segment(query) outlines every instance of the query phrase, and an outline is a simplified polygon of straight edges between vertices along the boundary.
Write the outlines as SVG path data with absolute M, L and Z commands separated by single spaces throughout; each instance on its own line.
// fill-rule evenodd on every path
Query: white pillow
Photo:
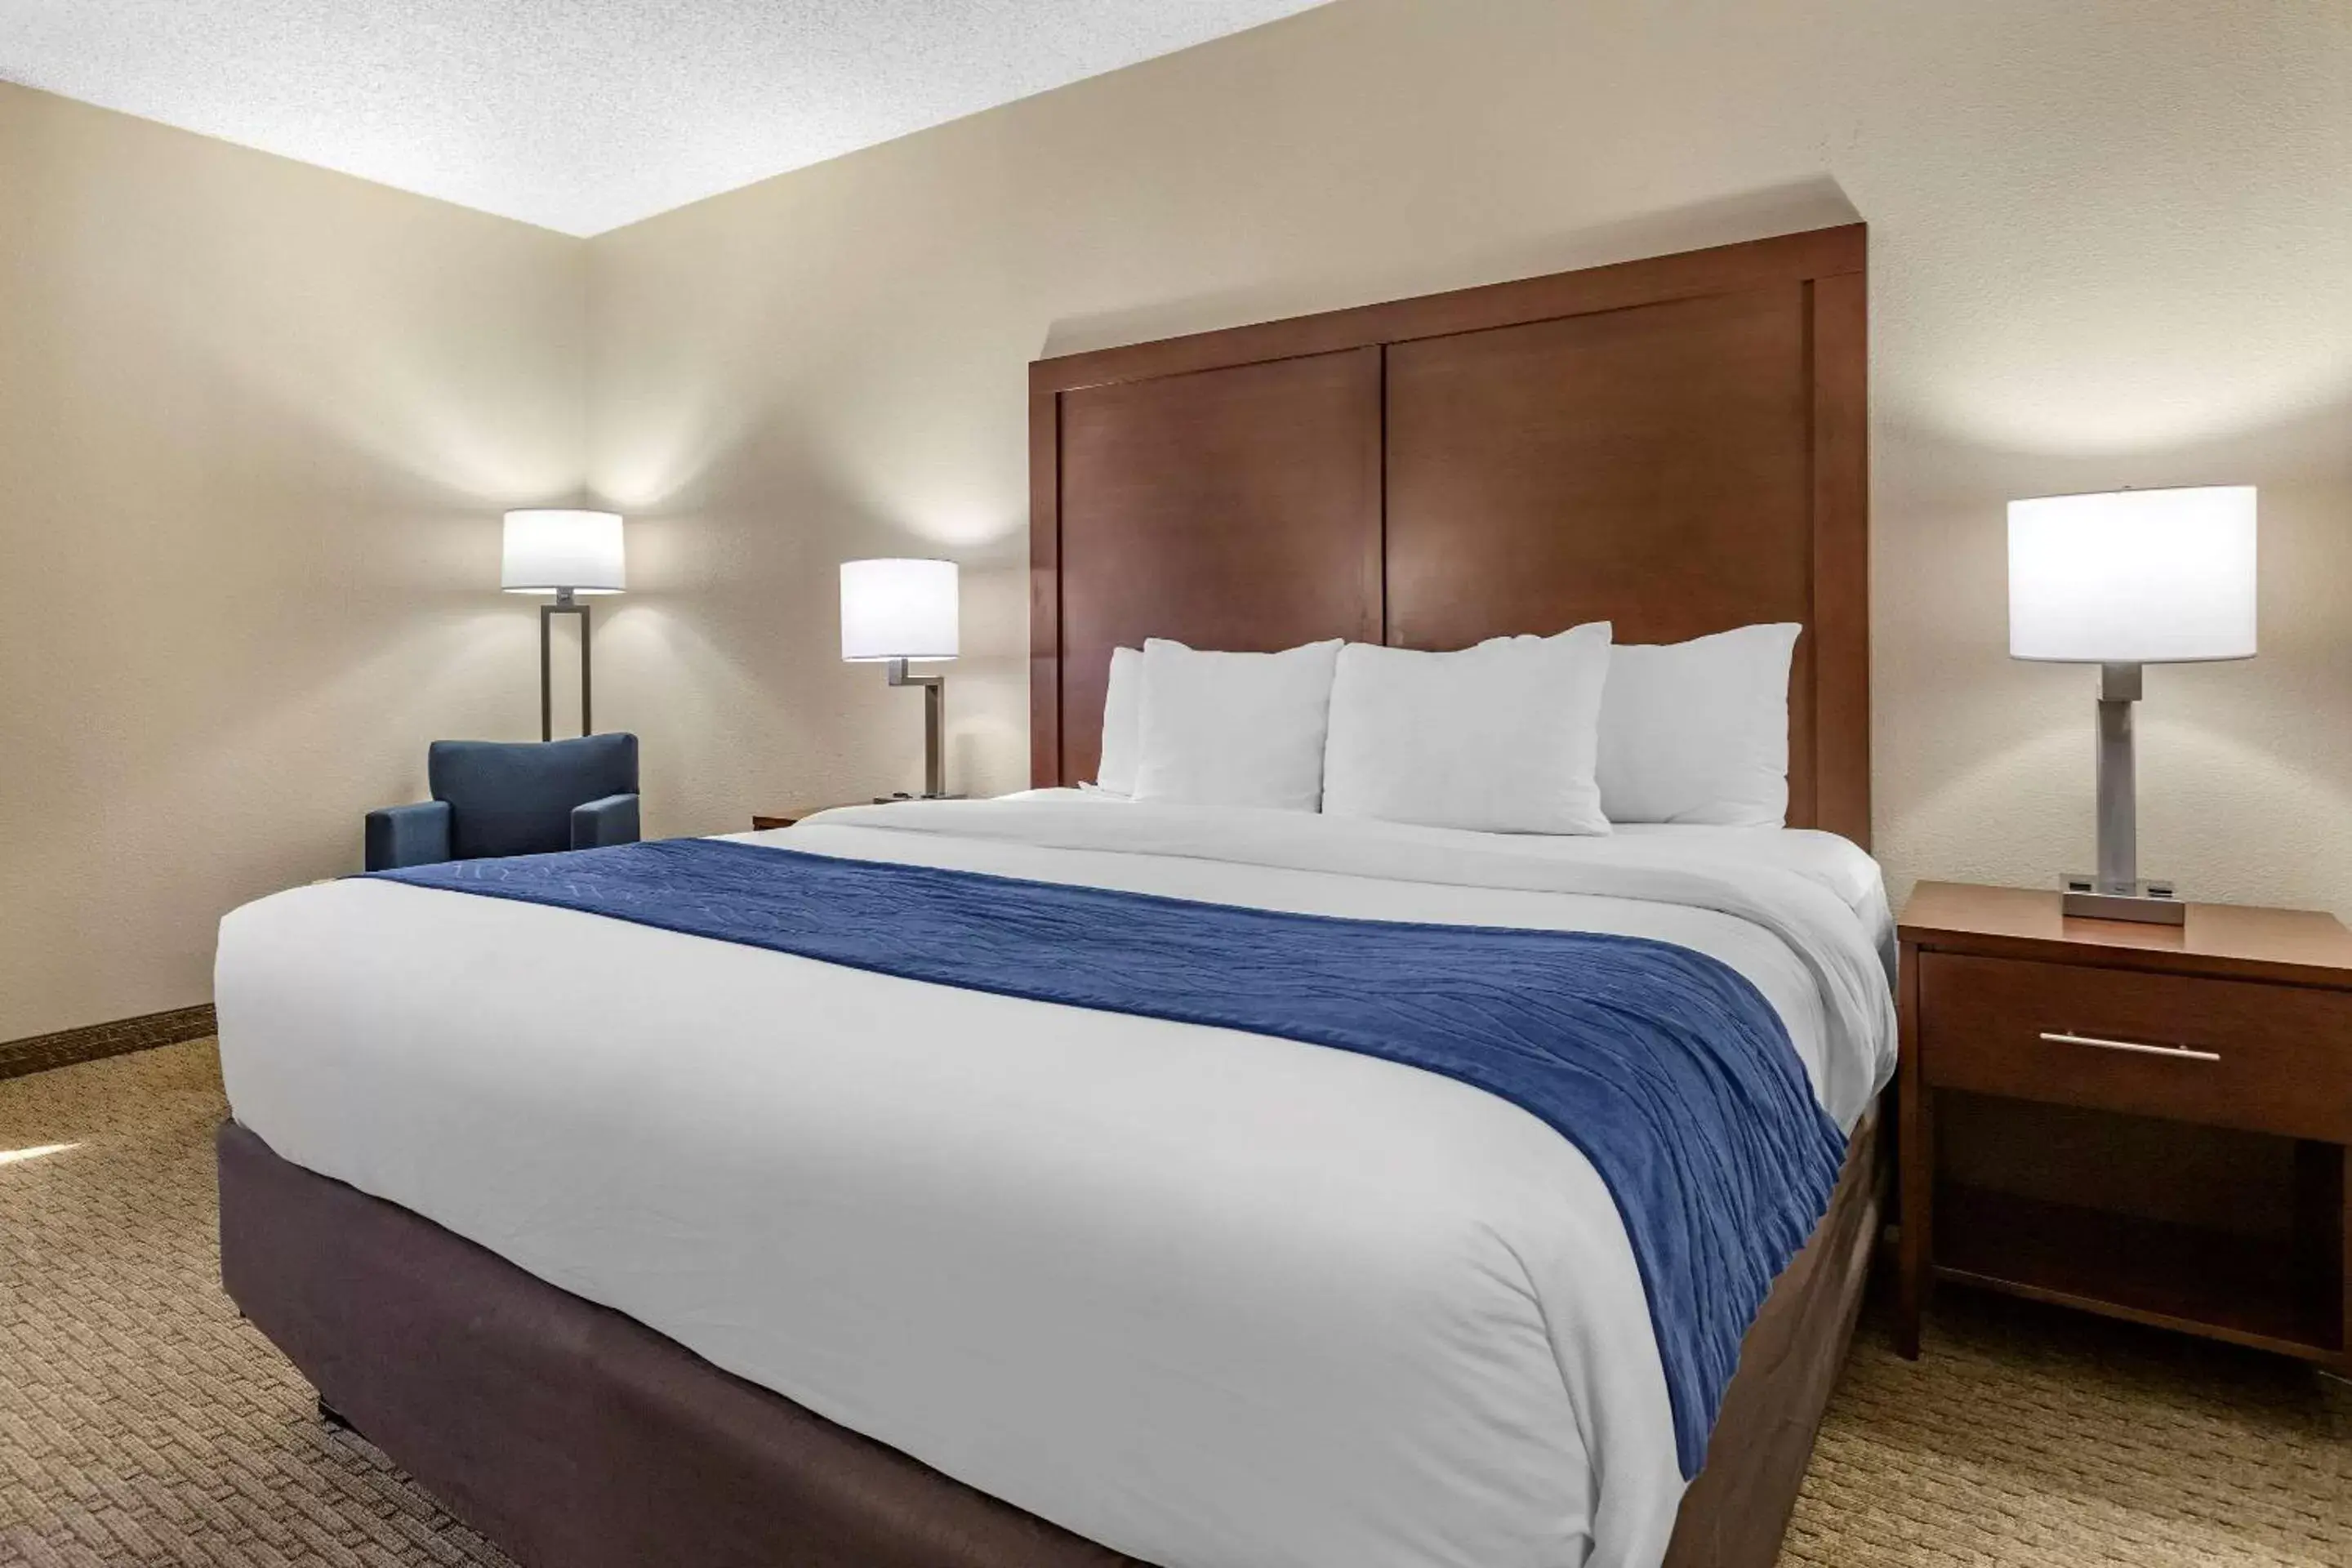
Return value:
M 1778 827 L 1785 823 L 1788 800 L 1788 692 L 1792 654 L 1801 626 L 1785 623 L 1751 626 L 1674 645 L 1620 645 L 1613 648 L 1600 712 L 1598 776 L 1602 806 L 1612 821 Z
M 1339 655 L 1332 689 L 1322 808 L 1328 814 L 1494 832 L 1605 835 L 1610 829 L 1594 777 L 1598 714 L 1609 667 L 1611 625 L 1601 621 L 1546 638 L 1498 639 L 1459 652 L 1426 652 L 1351 642 Z
M 1113 650 L 1108 668 L 1097 783 L 1100 790 L 1131 796 L 1135 793 L 1139 742 L 1139 714 L 1142 655 L 1139 649 L 1119 646 Z
M 1143 647 L 1136 797 L 1187 804 L 1255 806 L 1312 813 L 1319 806 L 1326 725 L 1338 638 L 1307 645 L 1272 655 L 1201 651 L 1155 637 Z

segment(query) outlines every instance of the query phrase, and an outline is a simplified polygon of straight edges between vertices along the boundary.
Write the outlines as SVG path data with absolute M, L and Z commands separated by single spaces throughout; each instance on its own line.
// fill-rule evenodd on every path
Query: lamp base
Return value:
M 2062 878 L 2062 911 L 2063 916 L 2178 926 L 2185 924 L 2186 904 L 2179 900 L 2170 882 L 2141 880 L 2102 888 L 2096 877 L 2070 873 Z

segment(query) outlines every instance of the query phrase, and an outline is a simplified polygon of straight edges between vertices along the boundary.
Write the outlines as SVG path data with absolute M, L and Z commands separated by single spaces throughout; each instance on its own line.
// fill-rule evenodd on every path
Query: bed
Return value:
M 828 813 L 745 847 L 1367 921 L 1625 934 L 1709 955 L 1768 999 L 1848 1147 L 1826 1214 L 1755 1319 L 1696 1480 L 1684 1484 L 1626 1229 L 1583 1156 L 1514 1105 L 1437 1075 L 1290 1039 L 954 989 L 562 909 L 363 879 L 294 889 L 225 921 L 216 991 L 233 1120 L 221 1132 L 223 1270 L 228 1291 L 346 1418 L 526 1563 L 1769 1563 L 1852 1327 L 1879 1204 L 1875 1095 L 1892 1064 L 1885 901 L 1868 857 L 1860 230 L 1846 228 L 1052 362 L 1033 366 L 1033 795 Z M 1658 641 L 1769 619 L 1805 625 L 1790 689 L 1790 831 L 1674 829 L 1549 840 L 1088 797 L 1109 648 L 1149 634 L 1265 649 L 1327 635 L 1433 647 L 1569 624 L 1595 611 Z

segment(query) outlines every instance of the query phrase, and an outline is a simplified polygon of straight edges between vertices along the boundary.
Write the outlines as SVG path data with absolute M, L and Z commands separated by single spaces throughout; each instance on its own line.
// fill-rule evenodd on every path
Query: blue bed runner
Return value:
M 1358 1052 L 1454 1079 L 1509 1100 L 1547 1122 L 1585 1154 L 1610 1189 L 1632 1242 L 1664 1363 L 1682 1475 L 1696 1475 L 1744 1334 L 1776 1279 L 1822 1215 L 1843 1164 L 1846 1140 L 1817 1102 L 1780 1019 L 1749 982 L 1718 960 L 1662 942 L 1616 935 L 1366 921 L 1257 910 L 940 868 L 840 858 L 741 843 L 680 838 L 567 853 L 462 861 L 379 873 L 383 879 L 563 908 L 917 980 L 1028 999 L 1262 1033 Z

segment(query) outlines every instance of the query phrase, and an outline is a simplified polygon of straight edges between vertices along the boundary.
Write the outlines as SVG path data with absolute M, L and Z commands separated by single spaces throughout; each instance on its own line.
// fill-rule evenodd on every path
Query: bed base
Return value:
M 316 1387 L 321 1414 L 361 1430 L 465 1522 L 531 1568 L 628 1568 L 658 1561 L 730 1568 L 1100 1568 L 1136 1562 L 976 1490 L 716 1367 L 635 1321 L 568 1293 L 415 1214 L 285 1161 L 234 1121 L 218 1132 L 222 1273 L 228 1295 Z M 1828 1215 L 1780 1281 L 1748 1335 L 1701 1475 L 1687 1493 L 1666 1560 L 1669 1568 L 1770 1568 L 1854 1326 L 1881 1207 L 1876 1111 L 1858 1129 Z

